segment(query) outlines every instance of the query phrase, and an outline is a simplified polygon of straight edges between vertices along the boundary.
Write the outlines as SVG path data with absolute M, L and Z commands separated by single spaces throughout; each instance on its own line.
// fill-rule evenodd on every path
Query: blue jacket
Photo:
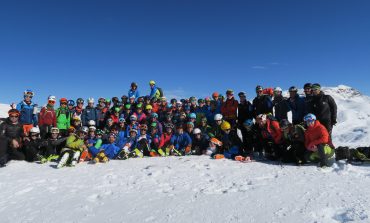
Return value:
M 94 147 L 95 146 L 89 148 L 90 153 L 95 157 L 100 151 L 104 150 L 104 154 L 110 159 L 114 159 L 119 153 L 122 150 L 117 145 L 113 143 L 114 144 L 104 144 L 98 149 Z
M 290 99 L 288 101 L 290 110 L 292 111 L 292 118 L 293 122 L 299 122 L 297 123 L 303 122 L 303 118 L 306 113 L 306 104 L 304 98 L 299 96 L 300 95 L 296 95 L 295 100 L 293 103 Z
M 158 89 L 155 85 L 151 90 L 150 95 L 150 99 L 153 99 L 155 96 L 156 98 L 156 96 Z
M 137 101 L 137 100 L 140 96 L 140 94 L 138 90 L 136 89 L 134 92 L 131 88 L 128 92 L 128 98 L 132 97 L 130 96 L 135 96 L 135 101 Z
M 20 123 L 23 124 L 32 124 L 35 126 L 39 125 L 38 124 L 38 119 L 37 114 L 33 114 L 35 105 L 36 104 L 32 103 L 29 105 L 23 101 L 18 104 L 17 104 L 16 108 L 20 113 Z
M 97 125 L 98 123 L 98 113 L 96 109 L 97 108 L 91 107 L 86 107 L 83 111 L 82 115 L 81 117 L 83 126 L 88 126 L 88 122 L 91 120 L 94 120 Z
M 175 148 L 176 149 L 180 151 L 184 151 L 186 147 L 190 146 L 192 143 L 191 136 L 190 138 L 189 134 L 184 132 L 183 134 L 179 135 L 180 134 L 175 134 L 171 137 L 170 144 L 174 146 Z
M 118 136 L 116 142 L 118 143 L 116 143 L 118 147 L 123 148 L 125 145 L 127 140 L 127 136 L 126 131 L 120 131 L 118 134 Z

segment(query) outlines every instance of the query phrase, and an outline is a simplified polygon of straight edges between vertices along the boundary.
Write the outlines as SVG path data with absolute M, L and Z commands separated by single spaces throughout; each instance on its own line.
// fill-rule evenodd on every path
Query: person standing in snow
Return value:
M 246 93 L 244 92 L 239 92 L 238 95 L 240 99 L 240 101 L 238 105 L 238 113 L 237 111 L 238 117 L 238 124 L 239 128 L 242 128 L 243 123 L 248 119 L 253 119 L 253 106 L 246 98 Z
M 27 135 L 29 131 L 32 127 L 34 127 L 38 126 L 37 105 L 32 102 L 32 98 L 34 97 L 34 92 L 31 90 L 26 90 L 24 93 L 24 100 L 18 104 L 17 104 L 16 108 L 20 113 L 20 118 L 19 120 L 23 127 L 25 134 Z
M 49 96 L 47 105 L 42 108 L 39 115 L 39 126 L 40 130 L 41 138 L 44 139 L 46 138 L 47 134 L 50 134 L 51 128 L 56 127 L 56 114 L 54 108 L 55 102 L 56 104 L 56 100 L 55 96 Z
M 273 112 L 273 105 L 270 96 L 268 95 L 263 94 L 263 89 L 262 87 L 258 85 L 256 88 L 256 91 L 257 95 L 254 99 L 252 105 L 253 103 L 254 113 L 254 117 L 256 117 L 261 114 L 272 114 Z
M 298 91 L 298 89 L 294 86 L 293 86 L 289 88 L 289 92 L 290 96 L 288 100 L 289 105 L 290 109 L 292 112 L 292 120 L 294 125 L 301 123 L 302 123 L 303 118 L 306 113 L 306 109 L 305 102 L 303 98 L 299 96 Z
M 149 83 L 151 91 L 150 93 L 150 97 L 151 101 L 157 101 L 161 96 L 160 90 L 156 87 L 156 85 L 155 81 L 151 80 Z
M 282 96 L 282 90 L 280 87 L 276 87 L 274 90 L 274 97 L 272 102 L 274 107 L 273 109 L 274 111 L 274 115 L 277 120 L 280 121 L 288 118 L 287 116 L 288 112 L 290 109 L 287 99 Z
M 230 123 L 233 126 L 235 126 L 237 118 L 238 102 L 234 97 L 234 91 L 230 89 L 226 91 L 226 95 L 227 99 L 226 100 L 221 106 L 221 113 L 226 121 Z

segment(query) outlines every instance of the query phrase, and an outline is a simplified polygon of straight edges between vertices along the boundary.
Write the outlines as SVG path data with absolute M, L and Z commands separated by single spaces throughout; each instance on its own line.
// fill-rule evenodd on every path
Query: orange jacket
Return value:
M 316 121 L 313 127 L 308 127 L 305 133 L 305 147 L 310 150 L 312 146 L 316 146 L 320 144 L 327 144 L 329 141 L 329 134 L 326 128 L 317 120 Z

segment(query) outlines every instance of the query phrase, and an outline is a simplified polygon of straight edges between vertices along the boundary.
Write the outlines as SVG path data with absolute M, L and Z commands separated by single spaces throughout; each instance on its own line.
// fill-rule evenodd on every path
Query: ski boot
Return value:
M 71 167 L 75 167 L 79 160 L 79 159 L 81 152 L 79 151 L 75 151 L 77 152 L 74 152 L 71 163 Z
M 67 165 L 67 164 L 70 154 L 67 152 L 66 154 L 65 152 L 59 161 L 56 168 L 60 169 L 61 168 Z

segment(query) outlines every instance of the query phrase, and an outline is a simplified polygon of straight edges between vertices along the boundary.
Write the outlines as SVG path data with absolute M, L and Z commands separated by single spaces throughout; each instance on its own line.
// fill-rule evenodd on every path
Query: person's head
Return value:
M 75 102 L 72 100 L 68 100 L 68 104 L 67 105 L 69 110 L 72 110 L 75 105 Z
M 158 132 L 157 124 L 158 123 L 154 122 L 152 123 L 151 123 L 150 128 L 150 132 L 153 136 L 154 135 Z
M 261 114 L 256 117 L 256 122 L 261 128 L 265 126 L 267 122 L 267 115 L 265 114 Z
M 114 123 L 112 118 L 108 118 L 107 120 L 107 124 L 108 126 L 112 126 Z
M 135 124 L 137 121 L 137 116 L 136 115 L 132 115 L 131 114 L 130 119 L 131 124 Z
M 182 123 L 178 123 L 176 127 L 176 133 L 179 134 L 183 134 L 184 133 L 183 124 Z
M 97 129 L 96 132 L 96 137 L 97 139 L 101 139 L 103 136 L 103 131 L 99 129 Z
M 256 87 L 256 92 L 257 96 L 262 96 L 263 94 L 263 87 L 259 85 L 257 86 Z
M 110 98 L 106 98 L 105 101 L 105 106 L 106 108 L 110 108 L 111 104 L 111 99 Z
M 170 100 L 170 104 L 174 106 L 176 106 L 177 100 L 178 99 L 173 98 Z
M 169 134 L 171 134 L 173 132 L 174 126 L 172 123 L 165 123 L 164 125 L 166 133 Z
M 116 139 L 116 134 L 112 133 L 110 133 L 108 139 L 109 143 L 112 143 L 110 144 L 115 143 Z
M 118 127 L 115 125 L 110 129 L 110 133 L 116 134 L 117 135 L 119 131 Z
M 155 81 L 151 80 L 149 83 L 150 88 L 154 88 L 155 84 L 156 84 Z
M 82 109 L 84 104 L 84 100 L 82 98 L 78 98 L 76 101 L 77 103 L 77 107 L 81 109 Z
M 143 106 L 140 102 L 139 104 L 137 104 L 136 108 L 136 112 L 139 114 L 141 114 L 143 110 Z
M 310 83 L 306 83 L 304 86 L 304 92 L 306 96 L 308 96 L 312 95 L 312 84 Z
M 137 129 L 133 128 L 130 130 L 130 137 L 135 138 L 136 137 L 138 132 Z
M 29 133 L 30 139 L 33 141 L 39 138 L 40 136 L 40 129 L 38 127 L 35 127 L 31 128 L 31 129 Z
M 309 128 L 314 126 L 316 121 L 316 116 L 313 114 L 310 113 L 308 114 L 304 117 L 304 121 L 307 127 Z
M 51 127 L 50 133 L 51 133 L 50 137 L 53 139 L 57 139 L 59 137 L 59 133 L 60 133 L 59 129 L 55 127 L 53 127 L 52 129 Z
M 112 100 L 113 105 L 117 105 L 119 102 L 119 98 L 117 97 L 112 97 L 111 102 Z
M 135 96 L 131 96 L 129 99 L 129 103 L 132 104 L 136 103 L 135 102 Z
M 207 126 L 207 118 L 206 117 L 202 117 L 201 122 L 201 126 L 203 127 Z
M 122 103 L 125 104 L 126 104 L 128 100 L 128 96 L 125 95 L 124 94 L 121 98 Z
M 195 113 L 191 113 L 187 116 L 189 117 L 189 121 L 193 123 L 195 123 L 197 117 Z
M 198 128 L 196 128 L 193 130 L 193 134 L 196 139 L 200 139 L 201 137 L 201 130 Z
M 89 131 L 87 127 L 83 126 L 85 127 L 82 127 L 81 129 L 77 131 L 77 137 L 81 139 L 84 139 L 87 135 Z
M 184 112 L 180 112 L 179 119 L 181 120 L 185 120 L 187 116 L 188 115 Z
M 244 121 L 243 125 L 246 130 L 249 131 L 251 130 L 254 124 L 253 120 L 252 119 L 248 119 Z
M 239 92 L 238 95 L 241 103 L 242 102 L 246 101 L 246 94 L 243 90 L 242 92 Z
M 216 102 L 219 98 L 219 93 L 218 92 L 214 92 L 212 95 L 212 97 Z
M 187 122 L 186 126 L 186 130 L 188 133 L 192 133 L 194 128 L 194 123 L 192 122 Z
M 60 107 L 65 108 L 67 107 L 68 101 L 66 98 L 61 98 L 60 101 Z
M 46 103 L 50 106 L 54 106 L 56 102 L 56 97 L 51 95 L 48 97 L 48 103 Z
M 150 114 L 152 115 L 150 116 L 152 121 L 153 122 L 157 121 L 158 117 L 158 114 L 154 112 Z
M 166 96 L 165 98 L 164 96 L 160 98 L 160 101 L 162 105 L 163 106 L 167 104 L 167 101 Z
M 282 94 L 282 89 L 279 87 L 275 87 L 274 90 L 274 95 L 275 97 L 283 95 Z
M 140 134 L 142 135 L 146 135 L 148 128 L 149 127 L 145 124 L 141 124 L 140 127 Z
M 225 121 L 223 121 L 221 125 L 221 130 L 225 132 L 226 134 L 230 133 L 231 129 L 231 126 L 229 122 Z
M 315 95 L 319 95 L 321 91 L 321 85 L 317 83 L 316 83 L 312 85 L 312 93 L 315 97 Z
M 205 97 L 204 101 L 205 99 L 205 103 L 208 107 L 209 105 L 210 107 L 211 101 L 210 97 Z
M 280 128 L 282 132 L 289 132 L 289 131 L 291 124 L 287 119 L 282 119 L 279 124 L 280 124 Z
M 89 134 L 88 132 L 89 137 L 93 138 L 94 136 L 95 138 L 96 127 L 94 126 L 90 126 L 89 129 Z
M 75 126 L 79 126 L 81 124 L 81 120 L 79 116 L 74 116 L 72 120 L 73 121 L 73 125 Z
M 230 89 L 229 88 L 226 92 L 226 95 L 227 99 L 232 99 L 234 96 L 234 91 Z
M 223 119 L 222 121 L 223 117 L 221 114 L 217 114 L 214 116 L 214 120 L 216 124 L 216 125 L 220 126 L 223 121 Z
M 167 122 L 173 121 L 172 120 L 173 116 L 171 111 L 167 113 L 166 114 L 165 118 Z
M 132 108 L 131 104 L 126 104 L 124 107 L 126 114 L 129 114 L 131 111 L 131 106 Z
M 68 136 L 70 136 L 76 133 L 76 131 L 75 127 L 71 126 L 68 128 Z
M 136 91 L 138 86 L 136 82 L 132 82 L 131 85 L 131 90 L 135 91 L 135 89 Z
M 146 105 L 145 109 L 147 114 L 151 114 L 152 113 L 152 109 L 153 109 L 152 105 L 148 104 L 149 105 Z
M 99 98 L 98 101 L 99 106 L 102 108 L 106 107 L 105 106 L 105 99 L 103 98 Z
M 24 92 L 24 101 L 27 103 L 31 103 L 32 99 L 34 96 L 34 92 L 31 90 L 27 90 L 25 91 Z
M 290 98 L 295 98 L 297 94 L 298 90 L 295 86 L 293 86 L 289 88 L 289 92 Z
M 8 112 L 9 119 L 12 124 L 18 123 L 19 121 L 20 112 L 16 109 L 10 109 Z
M 89 98 L 87 100 L 89 108 L 90 107 L 94 107 L 94 98 Z
M 125 118 L 121 117 L 119 120 L 119 125 L 122 129 L 124 127 L 126 122 Z

